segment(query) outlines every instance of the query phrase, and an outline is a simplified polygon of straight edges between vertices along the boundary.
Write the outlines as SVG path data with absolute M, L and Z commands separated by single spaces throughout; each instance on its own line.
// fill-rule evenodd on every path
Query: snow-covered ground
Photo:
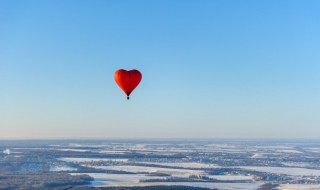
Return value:
M 99 152 L 99 153 L 106 154 L 121 154 L 130 153 L 130 151 L 126 151 L 114 150 L 102 150 L 100 151 Z
M 142 172 L 153 173 L 155 172 L 159 173 L 163 173 L 168 174 L 175 177 L 188 177 L 191 175 L 198 175 L 205 174 L 204 172 L 200 170 L 180 169 L 162 168 L 158 167 L 154 167 L 136 166 L 127 165 L 113 166 L 97 166 L 85 165 L 83 166 L 92 167 L 98 169 L 114 170 L 121 171 L 137 173 Z
M 295 176 L 320 176 L 320 170 L 309 169 L 303 168 L 296 168 L 278 167 L 268 167 L 250 166 L 242 166 L 238 168 L 240 168 L 248 170 L 251 170 L 265 172 L 279 174 L 283 174 Z
M 86 174 L 94 178 L 94 180 L 91 185 L 96 187 L 119 186 L 144 186 L 167 185 L 180 185 L 198 187 L 204 187 L 213 189 L 217 188 L 220 190 L 255 190 L 263 184 L 259 183 L 219 183 L 197 182 L 140 182 L 140 180 L 151 179 L 160 179 L 164 177 L 148 176 L 141 174 L 112 174 L 92 173 L 71 173 L 71 175 L 75 175 Z
M 256 190 L 263 184 L 259 183 L 215 183 L 199 182 L 195 183 L 191 182 L 170 182 L 172 183 L 167 182 L 163 182 L 161 183 L 142 183 L 138 184 L 138 186 L 142 186 L 161 185 L 179 185 L 186 186 L 199 187 L 212 189 L 227 190 Z
M 312 165 L 310 163 L 302 162 L 282 162 L 283 165 L 291 167 L 309 167 Z
M 250 157 L 253 158 L 263 158 L 266 156 L 264 154 L 260 153 L 256 153 L 252 156 Z
M 320 148 L 306 148 L 307 151 L 314 153 L 320 153 Z
M 194 162 L 181 162 L 169 163 L 153 162 L 137 162 L 135 163 L 144 164 L 152 164 L 162 166 L 176 167 L 189 168 L 200 168 L 198 169 L 205 168 L 217 168 L 221 167 L 215 164 L 210 164 Z
M 165 177 L 149 176 L 148 176 L 144 174 L 115 174 L 97 173 L 69 173 L 72 175 L 77 175 L 86 174 L 94 178 L 94 181 L 92 182 L 92 186 L 115 186 L 127 184 L 131 186 L 132 185 L 139 184 L 140 182 L 140 180 L 153 179 L 165 179 Z
M 282 145 L 270 145 L 272 146 L 266 145 L 258 145 L 254 146 L 255 148 L 262 149 L 269 149 L 274 150 L 285 149 L 289 150 L 287 149 L 292 149 L 293 147 L 294 146 Z
M 206 176 L 213 179 L 222 180 L 253 180 L 253 176 L 237 175 L 208 175 Z
M 279 185 L 281 186 L 277 188 L 280 190 L 320 190 L 320 185 L 316 185 L 302 184 L 282 184 L 284 185 Z
M 58 158 L 58 160 L 68 162 L 73 162 L 77 163 L 86 162 L 95 162 L 104 161 L 121 162 L 126 162 L 129 160 L 127 159 L 120 159 L 104 158 L 79 158 L 65 157 L 61 157 L 63 158 Z
M 298 154 L 302 154 L 303 152 L 295 150 L 289 149 L 278 149 L 280 150 L 275 150 L 275 152 L 284 153 L 289 153 Z
M 92 186 L 138 186 L 161 185 L 185 185 L 197 187 L 201 187 L 216 188 L 224 190 L 249 190 L 257 189 L 262 183 L 255 181 L 256 178 L 252 175 L 223 175 L 208 175 L 208 169 L 225 167 L 230 168 L 238 168 L 276 174 L 283 174 L 288 175 L 295 179 L 302 179 L 302 176 L 320 176 L 320 170 L 307 168 L 317 167 L 318 162 L 306 162 L 303 158 L 305 153 L 308 152 L 308 158 L 317 158 L 317 153 L 320 153 L 320 149 L 315 146 L 302 147 L 297 144 L 263 144 L 245 145 L 232 143 L 188 144 L 158 144 L 112 143 L 95 145 L 91 144 L 71 144 L 66 148 L 57 146 L 56 150 L 64 151 L 87 152 L 100 153 L 101 155 L 116 154 L 118 158 L 85 158 L 63 157 L 58 159 L 67 162 L 77 163 L 83 166 L 101 169 L 130 172 L 139 174 L 115 174 L 93 173 L 87 174 L 95 178 Z M 180 177 L 187 178 L 192 175 L 203 175 L 212 179 L 223 180 L 246 180 L 250 183 L 241 183 L 183 182 L 179 183 L 167 182 L 159 182 L 155 183 L 149 182 L 140 182 L 141 180 L 150 179 L 167 178 L 158 176 L 149 176 L 145 173 L 160 173 L 167 174 L 173 177 Z M 189 155 L 189 153 L 199 153 L 199 157 L 205 157 L 209 160 L 222 165 L 203 163 L 197 162 L 203 159 L 191 159 L 187 156 L 182 160 L 165 158 L 157 159 L 153 158 L 154 155 L 169 155 L 182 154 Z M 217 154 L 222 159 L 228 158 L 236 154 L 237 157 L 250 157 L 255 160 L 251 163 L 251 159 L 247 162 L 240 161 L 237 167 L 232 165 L 228 167 L 220 160 L 214 159 Z M 254 166 L 260 159 L 266 160 L 277 158 L 281 158 L 294 157 L 288 161 L 278 162 L 288 167 L 270 167 L 280 165 L 266 162 L 269 166 Z M 320 187 L 315 185 L 281 185 L 278 190 L 295 190 L 316 189 L 320 190 Z M 143 158 L 123 159 L 124 155 L 136 152 L 147 155 Z M 60 167 L 50 168 L 51 171 L 68 171 L 66 168 Z M 105 164 L 93 164 L 89 162 L 99 162 L 100 161 L 110 162 Z M 146 164 L 155 165 L 155 167 L 145 166 L 138 166 L 136 165 Z M 215 155 L 211 157 L 205 156 L 210 154 Z M 226 164 L 230 161 L 226 159 Z M 252 166 L 246 166 L 250 164 L 254 165 Z M 95 146 L 95 149 L 90 148 Z M 171 167 L 178 167 L 178 169 Z
M 62 149 L 56 149 L 54 150 L 63 151 L 67 151 L 80 152 L 87 152 L 90 150 L 84 149 L 69 149 L 66 148 Z
M 77 171 L 77 168 L 75 168 L 67 166 L 50 166 L 49 172 L 50 171 Z

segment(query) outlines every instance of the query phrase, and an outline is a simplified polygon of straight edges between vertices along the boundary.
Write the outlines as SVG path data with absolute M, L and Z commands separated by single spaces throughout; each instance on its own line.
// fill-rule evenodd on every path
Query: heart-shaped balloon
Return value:
M 133 91 L 139 84 L 142 78 L 142 74 L 137 70 L 132 70 L 128 71 L 121 69 L 119 70 L 117 70 L 114 75 L 114 78 L 119 87 L 124 91 L 127 96 L 128 101 L 129 99 L 130 94 L 133 92 Z

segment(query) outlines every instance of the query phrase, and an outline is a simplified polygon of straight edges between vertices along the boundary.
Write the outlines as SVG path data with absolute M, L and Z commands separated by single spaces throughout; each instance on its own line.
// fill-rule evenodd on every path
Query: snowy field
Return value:
M 130 153 L 130 151 L 125 151 L 121 150 L 123 151 L 117 150 L 102 150 L 100 151 L 99 152 L 99 153 L 106 154 L 121 154 Z
M 283 184 L 285 185 L 280 185 L 280 187 L 278 187 L 278 190 L 320 190 L 320 185 L 316 185 L 300 184 Z
M 318 168 L 319 164 L 317 153 L 320 152 L 320 148 L 313 145 L 303 147 L 298 143 L 294 144 L 288 143 L 250 144 L 224 143 L 219 143 L 199 144 L 195 143 L 175 144 L 165 143 L 161 144 L 125 143 L 115 143 L 95 145 L 89 144 L 72 144 L 68 147 L 57 147 L 57 150 L 64 151 L 70 151 L 94 154 L 101 154 L 103 158 L 94 157 L 96 158 L 87 157 L 79 158 L 71 156 L 69 157 L 65 156 L 58 158 L 58 160 L 72 163 L 85 167 L 123 172 L 131 172 L 135 174 L 125 174 L 87 173 L 94 178 L 91 186 L 133 186 L 168 185 L 184 185 L 198 187 L 216 188 L 223 190 L 255 190 L 265 183 L 269 183 L 270 181 L 258 181 L 270 176 L 274 184 L 289 176 L 293 180 L 297 180 L 301 185 L 281 185 L 278 190 L 289 189 L 291 190 L 320 189 L 318 185 L 302 185 L 303 183 L 313 183 L 320 174 L 320 169 L 311 169 Z M 181 180 L 181 182 L 141 182 L 141 180 L 154 179 L 166 179 L 171 177 L 189 179 L 190 176 L 206 177 L 223 181 L 227 183 L 201 182 L 185 182 Z M 68 168 L 60 167 L 51 167 L 51 171 L 68 171 Z M 166 174 L 169 176 L 155 176 L 158 174 Z M 92 162 L 107 162 L 105 163 L 90 163 Z M 260 166 L 263 161 L 266 166 Z M 237 167 L 243 170 L 237 172 Z M 141 157 L 134 157 L 138 153 Z M 265 173 L 257 173 L 253 171 L 263 172 Z M 183 159 L 178 158 L 183 155 Z M 153 176 L 147 174 L 157 174 Z M 132 158 L 129 154 L 133 154 Z
M 212 189 L 217 188 L 220 190 L 255 190 L 260 186 L 263 184 L 259 183 L 218 183 L 196 182 L 198 183 L 190 182 L 139 182 L 140 180 L 149 179 L 158 179 L 162 177 L 156 177 L 148 176 L 141 174 L 107 174 L 87 173 L 81 173 L 82 174 L 86 174 L 96 179 L 92 182 L 92 186 L 98 187 L 119 186 L 144 186 L 167 185 L 180 185 L 198 187 L 203 187 L 210 188 Z M 80 175 L 80 173 L 79 174 L 75 173 L 71 173 L 71 175 Z
M 208 177 L 212 179 L 223 180 L 253 180 L 253 176 L 237 175 L 207 175 Z
M 135 163 L 144 164 L 150 164 L 162 166 L 176 167 L 187 168 L 195 168 L 199 169 L 206 168 L 219 168 L 221 167 L 215 164 L 209 164 L 193 162 L 183 162 L 169 163 L 153 162 L 137 162 Z
M 68 162 L 80 163 L 83 162 L 97 162 L 102 161 L 119 162 L 126 162 L 129 160 L 127 159 L 120 159 L 104 158 L 68 158 L 64 157 L 62 158 L 58 158 L 58 160 Z
M 267 167 L 249 166 L 241 166 L 243 167 L 238 167 L 240 168 L 248 170 L 252 170 L 256 171 L 272 173 L 279 174 L 283 174 L 295 176 L 320 176 L 320 170 L 316 170 L 303 168 L 296 168 L 278 167 Z
M 49 172 L 50 171 L 58 172 L 61 171 L 77 171 L 77 168 L 75 168 L 67 166 L 50 166 Z
M 85 149 L 70 149 L 67 148 L 63 149 L 56 149 L 54 150 L 63 151 L 68 151 L 81 152 L 89 152 L 89 150 Z
M 127 165 L 113 166 L 97 166 L 85 165 L 83 166 L 92 167 L 97 169 L 101 169 L 112 170 L 121 171 L 137 173 L 141 173 L 145 172 L 150 173 L 163 173 L 168 174 L 174 177 L 188 177 L 191 175 L 201 175 L 205 174 L 203 171 L 199 170 L 179 169 L 164 168 L 156 167 L 136 166 Z

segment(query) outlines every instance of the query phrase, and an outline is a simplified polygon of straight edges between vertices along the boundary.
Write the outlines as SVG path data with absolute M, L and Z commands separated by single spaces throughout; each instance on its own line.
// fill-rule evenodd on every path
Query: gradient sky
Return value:
M 265 1 L 159 0 L 89 1 L 72 0 L 64 1 L 0 0 L 0 139 L 23 138 L 204 138 L 320 138 L 320 1 L 269 0 Z M 115 83 L 113 77 L 114 71 L 121 69 L 138 69 L 143 73 L 143 79 L 139 87 L 133 92 L 130 102 Z

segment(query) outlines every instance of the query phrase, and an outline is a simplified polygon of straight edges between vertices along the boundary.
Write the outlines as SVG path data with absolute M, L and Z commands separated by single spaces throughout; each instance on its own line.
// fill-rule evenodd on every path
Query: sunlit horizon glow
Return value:
M 260 1 L 145 1 L 33 1 L 4 0 L 0 2 L 0 139 L 57 139 L 84 138 L 88 139 L 127 138 L 250 138 L 258 139 L 281 138 L 294 138 L 317 139 L 320 135 L 320 1 L 313 0 L 307 1 L 284 0 Z M 113 73 L 119 69 L 137 69 L 143 73 L 143 80 L 133 93 L 129 101 L 113 80 Z

